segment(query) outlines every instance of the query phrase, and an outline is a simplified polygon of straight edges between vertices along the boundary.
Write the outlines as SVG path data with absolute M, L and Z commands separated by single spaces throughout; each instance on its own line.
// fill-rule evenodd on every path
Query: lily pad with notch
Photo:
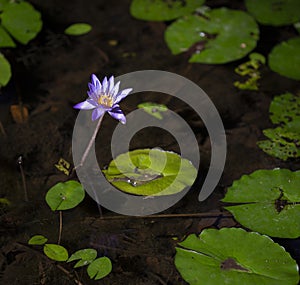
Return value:
M 211 64 L 222 64 L 242 58 L 255 48 L 259 35 L 259 29 L 255 20 L 248 14 L 242 11 L 233 10 L 225 8 L 211 9 L 204 14 L 189 15 L 179 19 L 168 27 L 165 32 L 165 40 L 172 53 L 176 55 L 183 52 L 190 54 L 189 62 L 195 62 Z
M 273 237 L 288 238 L 296 238 L 300 236 L 300 194 L 299 190 L 300 186 L 300 171 L 293 172 L 287 169 L 276 169 L 272 170 L 258 170 L 248 175 L 244 175 L 238 180 L 234 181 L 233 185 L 229 187 L 225 196 L 221 201 L 233 204 L 224 208 L 232 213 L 237 221 L 244 226 L 250 229 Z
M 142 109 L 147 113 L 152 116 L 160 120 L 164 119 L 163 118 L 163 113 L 167 111 L 168 110 L 167 106 L 163 105 L 164 104 L 160 104 L 149 102 L 144 102 L 146 103 L 142 103 L 137 106 L 138 108 Z
M 111 161 L 107 169 L 103 171 L 108 181 L 109 181 L 116 187 L 122 191 L 133 194 L 138 195 L 152 196 L 157 195 L 169 195 L 177 193 L 181 191 L 186 187 L 192 185 L 196 179 L 197 173 L 196 169 L 189 160 L 182 158 L 177 154 L 173 152 L 160 150 L 161 149 L 139 149 L 118 155 L 115 160 Z
M 81 184 L 76 181 L 72 180 L 70 180 L 66 182 L 60 182 L 55 185 L 51 188 L 48 191 L 45 198 L 47 203 L 51 209 L 52 211 L 61 210 L 67 210 L 75 207 L 84 199 L 85 193 L 85 192 Z
M 100 257 L 95 260 L 88 266 L 87 271 L 88 274 L 91 279 L 98 280 L 103 278 L 109 274 L 112 270 L 112 265 L 111 260 L 107 257 Z
M 298 267 L 295 260 L 278 244 L 273 242 L 269 237 L 253 232 L 248 232 L 239 228 L 223 228 L 219 230 L 211 229 L 203 230 L 199 236 L 192 234 L 187 237 L 184 241 L 179 243 L 176 249 L 175 264 L 183 279 L 191 285 L 221 285 L 225 284 L 236 285 L 251 285 L 256 284 L 275 285 L 279 284 L 292 285 L 298 284 L 299 278 L 298 271 Z
M 268 56 L 269 66 L 273 71 L 278 73 L 283 76 L 296 80 L 300 80 L 300 52 L 299 54 L 300 46 L 300 37 L 296 37 L 280 43 L 273 48 Z M 298 3 L 300 4 L 300 0 Z M 299 10 L 300 12 L 300 7 Z
M 133 0 L 130 7 L 130 12 L 132 16 L 138 19 L 149 21 L 167 21 L 175 19 L 184 15 L 189 14 L 195 10 L 203 4 L 206 0 Z
M 88 265 L 96 259 L 97 255 L 97 251 L 94 249 L 83 249 L 77 251 L 71 255 L 67 262 L 71 262 L 76 260 L 80 260 L 74 265 L 74 268 L 82 267 L 83 266 Z
M 256 19 L 261 24 L 277 26 L 287 25 L 295 23 L 300 20 L 300 0 L 285 0 L 281 1 L 275 0 L 245 0 L 245 4 L 248 10 Z

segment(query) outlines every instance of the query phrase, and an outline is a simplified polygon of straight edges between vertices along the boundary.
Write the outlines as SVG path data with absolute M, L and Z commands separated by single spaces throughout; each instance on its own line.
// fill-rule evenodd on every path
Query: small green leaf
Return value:
M 88 24 L 84 23 L 76 23 L 71 25 L 67 28 L 65 29 L 64 33 L 68 35 L 70 35 L 77 36 L 86 34 L 91 31 L 92 27 Z
M 149 114 L 154 117 L 161 120 L 162 118 L 163 120 L 163 112 L 167 111 L 168 109 L 165 105 L 161 104 L 158 104 L 150 102 L 145 102 L 147 103 L 142 103 L 137 106 L 138 108 L 142 109 Z
M 31 237 L 29 241 L 28 242 L 29 245 L 44 245 L 48 240 L 47 238 L 42 235 L 36 235 L 32 237 Z
M 247 9 L 256 19 L 256 20 L 262 24 L 269 25 L 279 26 L 292 24 L 300 20 L 300 0 L 286 0 L 282 1 L 274 0 L 245 0 L 245 2 Z
M 47 193 L 45 198 L 47 203 L 51 209 L 51 210 L 55 211 L 56 210 L 65 210 L 70 209 L 75 207 L 84 199 L 85 193 L 85 192 L 81 184 L 76 181 L 72 180 L 70 180 L 66 182 L 60 182 L 53 186 Z
M 5 5 L 9 3 L 9 0 L 0 0 L 0 12 L 3 11 Z
M 55 244 L 45 244 L 44 247 L 44 252 L 46 256 L 53 260 L 58 261 L 67 261 L 68 259 L 68 251 L 62 246 Z
M 15 47 L 16 45 L 10 36 L 0 24 L 0 48 L 4 48 Z
M 198 7 L 202 6 L 205 0 L 184 0 L 186 1 L 176 0 L 169 1 L 161 0 L 133 0 L 130 7 L 130 12 L 132 16 L 138 19 L 149 21 L 166 21 L 175 19 L 184 15 L 190 14 L 191 12 L 195 11 Z
M 280 43 L 273 48 L 268 56 L 269 66 L 273 71 L 278 73 L 283 76 L 296 80 L 300 80 L 300 52 L 299 54 L 300 46 L 300 37 L 296 37 Z M 299 3 L 300 5 L 300 0 Z
M 176 249 L 175 264 L 183 279 L 191 285 L 214 285 L 219 284 L 242 285 L 251 285 L 255 284 L 274 285 L 282 284 L 287 285 L 297 285 L 299 280 L 298 266 L 288 253 L 279 245 L 273 242 L 269 237 L 253 232 L 248 232 L 239 228 L 222 228 L 221 230 L 209 229 L 203 230 L 199 236 L 192 234 L 187 237 Z
M 165 151 L 158 149 L 139 149 L 119 155 L 115 160 L 111 161 L 107 169 L 103 171 L 107 179 L 116 187 L 125 192 L 137 195 L 153 196 L 154 195 L 169 195 L 177 193 L 181 191 L 186 187 L 192 185 L 197 175 L 197 171 L 190 161 L 182 158 L 177 153 Z
M 237 221 L 244 226 L 252 230 L 275 237 L 288 238 L 296 238 L 300 236 L 300 194 L 299 190 L 300 186 L 300 171 L 293 172 L 287 169 L 276 169 L 272 170 L 258 170 L 248 175 L 244 175 L 230 187 L 222 201 L 228 203 L 233 203 L 236 205 L 224 207 L 232 213 Z
M 3 86 L 7 85 L 11 77 L 11 68 L 10 64 L 2 54 L 0 52 L 0 89 Z
M 97 251 L 94 249 L 81 249 L 83 250 L 79 250 L 72 254 L 70 258 L 69 258 L 67 262 L 70 262 L 76 260 L 80 260 L 75 264 L 74 268 L 75 268 L 87 265 L 91 263 L 97 256 Z
M 91 279 L 98 280 L 105 277 L 106 276 L 112 271 L 112 265 L 110 259 L 107 257 L 100 257 L 102 258 L 98 258 L 95 260 L 88 266 L 87 271 L 88 274 Z
M 189 15 L 180 19 L 169 25 L 165 32 L 165 39 L 168 46 L 173 54 L 178 54 L 184 52 L 192 55 L 188 61 L 211 64 L 220 64 L 236 60 L 243 57 L 256 47 L 256 43 L 259 37 L 259 29 L 257 24 L 253 18 L 248 14 L 242 11 L 232 10 L 224 8 L 210 10 L 206 12 L 205 17 L 201 15 Z M 238 25 L 239 29 L 236 28 Z
M 12 2 L 4 6 L 3 14 L 1 14 L 2 24 L 9 33 L 17 40 L 23 44 L 26 44 L 37 35 L 40 31 L 42 27 L 41 15 L 38 11 L 34 9 L 32 5 L 27 2 Z

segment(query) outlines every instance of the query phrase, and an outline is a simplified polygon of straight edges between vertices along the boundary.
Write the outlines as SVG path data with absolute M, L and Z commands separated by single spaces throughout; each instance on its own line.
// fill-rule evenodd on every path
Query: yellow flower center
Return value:
M 98 104 L 102 105 L 103 106 L 111 108 L 113 105 L 113 98 L 108 95 L 100 95 L 100 97 L 98 99 Z

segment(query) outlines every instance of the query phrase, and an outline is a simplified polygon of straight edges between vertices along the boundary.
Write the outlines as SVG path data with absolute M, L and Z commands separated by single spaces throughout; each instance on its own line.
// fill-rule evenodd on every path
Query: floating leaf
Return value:
M 48 240 L 47 238 L 42 235 L 36 235 L 32 237 L 31 237 L 29 241 L 28 242 L 29 245 L 44 245 Z
M 300 194 L 299 190 L 300 186 L 300 171 L 293 172 L 286 169 L 276 169 L 272 170 L 258 170 L 248 175 L 244 175 L 230 187 L 222 201 L 224 202 L 238 204 L 231 206 L 224 207 L 233 214 L 236 220 L 244 226 L 252 230 L 275 237 L 288 238 L 296 238 L 300 236 Z
M 67 262 L 71 262 L 75 260 L 80 260 L 75 264 L 74 268 L 75 268 L 87 265 L 91 263 L 97 256 L 97 251 L 94 249 L 81 249 L 83 250 L 79 250 L 72 254 L 70 258 L 69 258 Z
M 26 2 L 12 2 L 4 6 L 3 14 L 1 14 L 2 24 L 9 33 L 17 40 L 23 44 L 26 44 L 37 35 L 40 31 L 42 27 L 41 15 L 38 11 L 34 9 L 32 5 Z
M 0 48 L 4 48 L 15 47 L 16 45 L 10 36 L 0 24 Z
M 167 111 L 168 109 L 165 105 L 161 104 L 154 103 L 150 102 L 145 102 L 147 103 L 142 103 L 137 106 L 137 107 L 142 109 L 149 114 L 154 117 L 161 120 L 162 118 L 163 120 L 163 115 L 162 113 Z
M 100 257 L 102 258 L 98 258 L 95 260 L 88 266 L 87 271 L 88 274 L 91 279 L 98 280 L 105 277 L 106 276 L 112 271 L 112 265 L 110 259 L 107 257 Z
M 10 107 L 10 111 L 14 121 L 19 124 L 25 123 L 28 119 L 28 110 L 25 106 L 19 105 L 11 105 Z
M 68 35 L 70 35 L 77 36 L 86 34 L 91 31 L 92 28 L 91 25 L 84 23 L 76 23 L 71 25 L 66 29 L 65 29 L 64 33 Z
M 5 5 L 9 3 L 9 0 L 0 0 L 0 11 L 3 11 Z
M 0 204 L 8 206 L 12 204 L 11 203 L 7 198 L 0 198 Z
M 274 242 L 268 237 L 252 232 L 248 232 L 239 228 L 222 228 L 221 230 L 209 229 L 203 230 L 198 238 L 194 233 L 190 235 L 176 248 L 175 265 L 186 282 L 191 285 L 221 285 L 225 284 L 236 285 L 251 285 L 255 284 L 274 285 L 282 284 L 287 285 L 297 285 L 299 280 L 298 267 L 296 263 L 286 251 L 281 246 Z
M 58 261 L 67 261 L 68 259 L 68 251 L 62 246 L 55 244 L 45 244 L 44 247 L 44 252 L 46 256 L 53 260 Z
M 11 68 L 9 63 L 4 56 L 0 53 L 0 89 L 3 86 L 7 85 L 11 77 Z
M 273 129 L 269 129 L 263 130 L 264 135 L 270 139 L 266 140 L 258 141 L 257 145 L 264 151 L 270 155 L 279 158 L 283 160 L 287 160 L 289 158 L 295 158 L 300 157 L 300 97 L 294 95 L 290 93 L 286 93 L 279 96 L 274 97 L 269 109 L 271 121 L 276 124 L 280 124 L 280 126 Z
M 300 0 L 286 0 L 282 1 L 274 0 L 245 0 L 245 2 L 247 9 L 256 19 L 256 20 L 262 24 L 269 25 L 279 26 L 292 24 L 300 20 Z
M 138 149 L 118 156 L 117 158 L 110 163 L 108 169 L 103 171 L 107 179 L 116 187 L 125 192 L 138 195 L 169 195 L 177 193 L 183 190 L 187 186 L 191 186 L 196 178 L 197 174 L 197 171 L 190 161 L 186 159 L 182 159 L 177 153 L 156 149 Z
M 176 21 L 167 28 L 165 34 L 165 39 L 172 53 L 177 54 L 184 52 L 191 54 L 189 62 L 195 62 L 213 64 L 219 64 L 228 62 L 239 59 L 243 57 L 256 47 L 256 43 L 259 37 L 259 30 L 256 22 L 250 15 L 242 11 L 232 10 L 225 8 L 209 10 L 205 15 L 190 15 Z
M 184 15 L 189 14 L 195 10 L 203 4 L 206 0 L 184 0 L 186 1 L 178 0 L 167 1 L 163 0 L 133 0 L 130 7 L 130 11 L 131 15 L 138 19 L 149 21 L 166 21 L 170 20 L 175 19 Z
M 83 188 L 81 184 L 76 181 L 72 180 L 70 180 L 66 182 L 60 182 L 55 185 L 51 188 L 50 188 L 45 197 L 46 201 L 49 206 L 53 211 L 58 210 L 65 210 L 70 209 L 75 207 L 84 199 L 85 193 Z
M 300 46 L 300 37 L 296 37 L 290 39 L 287 41 L 282 42 L 274 47 L 270 53 L 268 57 L 270 69 L 278 73 L 283 76 L 296 80 L 300 80 L 300 52 L 299 54 Z M 299 3 L 300 5 L 300 0 Z

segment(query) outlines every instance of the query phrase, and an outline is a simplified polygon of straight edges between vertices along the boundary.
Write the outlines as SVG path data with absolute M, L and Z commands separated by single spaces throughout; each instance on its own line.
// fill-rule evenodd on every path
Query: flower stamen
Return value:
M 107 95 L 100 95 L 97 101 L 99 105 L 102 105 L 104 107 L 111 108 L 113 105 L 113 98 L 111 96 Z

